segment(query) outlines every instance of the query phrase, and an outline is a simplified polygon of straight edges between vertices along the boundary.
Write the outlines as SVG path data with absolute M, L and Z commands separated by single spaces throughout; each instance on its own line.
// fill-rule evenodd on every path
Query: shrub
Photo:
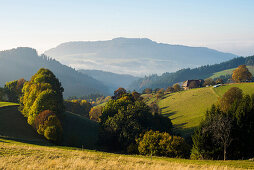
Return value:
M 151 130 L 146 132 L 143 136 L 138 139 L 137 140 L 139 153 L 145 155 L 152 155 L 161 156 L 174 157 L 185 158 L 189 156 L 189 147 L 188 145 L 182 137 L 176 136 L 170 136 L 167 132 L 161 133 L 158 131 L 153 131 Z
M 45 129 L 44 134 L 45 138 L 52 141 L 57 141 L 58 136 L 57 129 L 55 126 L 49 126 Z
M 174 91 L 176 92 L 181 90 L 181 88 L 179 84 L 177 83 L 173 85 Z
M 44 135 L 46 139 L 56 142 L 60 140 L 61 139 L 62 131 L 62 127 L 60 121 L 57 117 L 53 112 L 49 110 L 46 110 L 38 114 L 34 122 L 34 125 L 37 130 L 37 131 L 40 135 Z

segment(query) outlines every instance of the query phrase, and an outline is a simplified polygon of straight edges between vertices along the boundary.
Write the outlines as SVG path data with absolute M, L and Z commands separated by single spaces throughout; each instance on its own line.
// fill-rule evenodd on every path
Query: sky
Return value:
M 242 56 L 254 55 L 254 0 L 21 0 L 0 0 L 0 50 L 4 50 L 19 47 L 31 47 L 37 49 L 39 53 L 43 53 L 44 51 L 57 46 L 61 43 L 71 41 L 85 41 L 108 40 L 118 37 L 139 38 L 148 38 L 161 43 L 176 44 L 192 46 L 203 46 L 219 50 L 225 52 L 230 52 Z

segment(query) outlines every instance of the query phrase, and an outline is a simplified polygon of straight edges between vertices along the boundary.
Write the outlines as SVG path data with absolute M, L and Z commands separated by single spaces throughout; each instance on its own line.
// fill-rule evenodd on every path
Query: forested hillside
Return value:
M 108 88 L 98 81 L 87 75 L 82 74 L 74 69 L 67 66 L 63 65 L 57 61 L 48 57 L 44 55 L 39 56 L 35 50 L 30 48 L 18 48 L 10 50 L 2 51 L 0 53 L 0 86 L 2 86 L 8 81 L 16 80 L 21 78 L 25 78 L 27 80 L 34 74 L 42 67 L 50 69 L 55 74 L 62 84 L 64 88 L 64 97 L 73 96 L 80 96 L 89 94 L 94 93 L 99 93 L 108 94 Z
M 254 65 L 254 56 L 250 56 L 248 57 L 240 57 L 218 64 L 211 65 L 207 65 L 192 69 L 188 68 L 186 69 L 182 69 L 176 72 L 170 73 L 165 73 L 160 76 L 156 75 L 156 74 L 142 78 L 132 83 L 129 87 L 129 89 L 134 89 L 138 91 L 141 91 L 146 88 L 167 88 L 168 86 L 172 86 L 175 83 L 182 82 L 189 79 L 204 79 L 209 77 L 213 75 L 213 73 L 221 71 L 228 69 L 235 68 L 239 66 L 244 64 L 247 65 Z

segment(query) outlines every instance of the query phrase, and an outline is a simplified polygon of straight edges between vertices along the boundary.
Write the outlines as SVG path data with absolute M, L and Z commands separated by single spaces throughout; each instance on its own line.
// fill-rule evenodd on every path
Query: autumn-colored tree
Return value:
M 242 90 L 236 87 L 231 87 L 223 96 L 220 100 L 220 102 L 221 110 L 225 112 L 228 111 L 228 110 L 234 102 L 238 102 L 242 99 L 243 95 L 243 94 Z
M 241 65 L 233 71 L 232 78 L 234 81 L 238 83 L 241 82 L 251 81 L 252 79 L 252 74 L 251 74 L 246 66 L 247 65 Z
M 50 140 L 55 142 L 60 141 L 62 132 L 62 127 L 60 121 L 57 117 L 53 112 L 49 110 L 46 110 L 38 114 L 35 120 L 35 123 L 34 123 L 38 133 L 41 135 L 44 135 L 46 139 Z
M 141 94 L 135 91 L 134 91 L 131 93 L 135 101 L 136 100 L 142 100 L 143 98 L 142 99 Z
M 179 84 L 177 83 L 173 85 L 173 87 L 176 92 L 181 90 L 181 88 Z
M 63 103 L 65 104 L 65 108 L 66 110 L 71 112 L 74 113 L 78 114 L 85 117 L 89 117 L 89 112 L 92 107 L 92 105 L 86 100 L 67 100 Z
M 118 87 L 118 89 L 114 91 L 114 96 L 112 96 L 112 99 L 116 100 L 117 99 L 121 98 L 123 95 L 127 93 L 125 89 L 120 87 L 119 89 Z
M 89 113 L 89 118 L 92 120 L 99 122 L 101 121 L 100 116 L 102 115 L 102 111 L 103 107 L 101 106 L 96 106 L 92 108 L 91 109 Z
M 162 97 L 163 97 L 165 91 L 164 88 L 161 88 L 161 89 L 157 91 L 157 96 L 156 94 L 157 99 L 158 99 Z
M 64 110 L 63 99 L 63 89 L 60 82 L 50 70 L 42 68 L 33 76 L 30 81 L 26 82 L 22 90 L 23 93 L 20 99 L 21 104 L 20 109 L 23 115 L 27 118 L 27 122 L 34 127 L 39 126 L 37 125 L 35 126 L 35 121 L 38 115 L 44 111 L 49 110 L 55 114 L 48 117 L 47 123 L 44 122 L 43 126 L 43 130 L 39 131 L 39 134 L 45 133 L 43 135 L 48 139 L 56 142 L 60 138 L 55 136 L 61 136 L 61 126 L 55 126 L 53 122 L 58 125 L 58 121 L 57 115 L 61 114 Z M 57 133 L 57 135 L 54 134 Z
M 174 92 L 174 88 L 170 86 L 166 89 L 166 93 L 167 92 L 173 93 Z
M 146 88 L 145 90 L 144 88 L 143 94 L 151 94 L 152 93 L 152 89 L 150 88 Z

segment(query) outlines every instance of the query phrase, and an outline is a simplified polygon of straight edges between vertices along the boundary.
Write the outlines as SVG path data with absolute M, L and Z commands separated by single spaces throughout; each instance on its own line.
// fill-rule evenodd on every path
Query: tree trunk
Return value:
M 226 145 L 224 143 L 224 162 L 226 159 Z

